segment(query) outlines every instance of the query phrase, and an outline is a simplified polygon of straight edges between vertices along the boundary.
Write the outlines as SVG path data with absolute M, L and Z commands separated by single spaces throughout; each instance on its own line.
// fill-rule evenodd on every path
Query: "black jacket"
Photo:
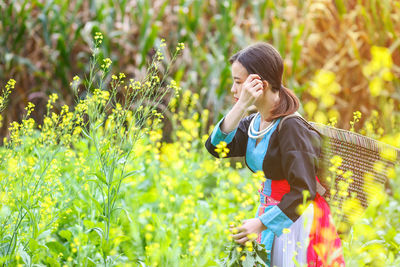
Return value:
M 316 195 L 316 177 L 319 163 L 318 160 L 321 149 L 321 138 L 317 132 L 311 129 L 300 119 L 296 117 L 292 117 L 285 120 L 280 130 L 276 129 L 272 134 L 269 141 L 268 149 L 263 161 L 263 170 L 266 178 L 273 180 L 279 180 L 286 179 L 290 186 L 290 192 L 283 196 L 278 206 L 294 223 L 300 215 L 296 211 L 297 206 L 303 202 L 303 190 L 308 190 L 310 194 L 310 199 L 314 199 Z M 248 128 L 252 118 L 257 114 L 253 113 L 240 121 L 238 128 L 232 141 L 226 146 L 230 149 L 226 157 L 240 157 L 245 156 L 247 146 L 248 134 Z M 204 145 L 213 156 L 218 158 L 219 156 L 211 142 L 211 134 Z

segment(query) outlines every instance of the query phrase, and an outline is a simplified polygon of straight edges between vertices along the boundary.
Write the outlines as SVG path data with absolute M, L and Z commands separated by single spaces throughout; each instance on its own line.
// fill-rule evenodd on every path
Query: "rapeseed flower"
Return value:
M 176 50 L 177 52 L 182 50 L 186 47 L 185 46 L 183 42 L 182 42 L 178 43 L 178 44 L 176 48 Z
M 219 156 L 223 158 L 226 157 L 229 152 L 229 148 L 227 148 L 227 143 L 225 141 L 221 141 L 220 143 L 216 145 L 216 149 L 215 150 L 219 155 Z
M 95 41 L 95 46 L 98 47 L 102 42 L 103 38 L 103 34 L 100 32 L 96 32 L 94 37 Z
M 8 98 L 8 97 L 13 89 L 15 88 L 16 81 L 14 79 L 10 79 L 7 83 L 5 87 L 2 92 L 2 95 L 0 95 L 0 111 L 1 113 L 4 109 L 6 105 Z
M 105 71 L 107 71 L 110 67 L 112 63 L 112 60 L 110 58 L 106 58 L 104 59 L 103 60 L 103 65 L 102 63 L 101 68 Z

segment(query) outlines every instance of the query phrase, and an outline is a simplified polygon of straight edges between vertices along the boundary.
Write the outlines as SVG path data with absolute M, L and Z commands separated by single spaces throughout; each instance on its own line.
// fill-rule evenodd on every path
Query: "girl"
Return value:
M 231 90 L 235 103 L 227 115 L 218 122 L 205 144 L 208 151 L 215 157 L 219 157 L 215 150 L 217 144 L 224 141 L 229 149 L 228 157 L 244 156 L 247 167 L 254 172 L 263 171 L 266 179 L 259 190 L 260 202 L 255 218 L 245 220 L 233 236 L 236 243 L 244 244 L 248 239 L 248 235 L 252 233 L 258 234 L 257 242 L 264 244 L 272 266 L 344 266 L 341 243 L 331 218 L 328 204 L 317 192 L 317 178 L 318 158 L 321 148 L 321 140 L 319 134 L 308 127 L 300 118 L 290 117 L 283 122 L 279 132 L 277 128 L 282 117 L 296 112 L 299 107 L 299 101 L 295 94 L 282 85 L 283 61 L 278 51 L 270 44 L 262 42 L 247 47 L 230 58 L 234 83 Z M 256 106 L 257 112 L 243 118 L 246 111 L 252 105 Z M 302 205 L 305 199 L 309 205 Z

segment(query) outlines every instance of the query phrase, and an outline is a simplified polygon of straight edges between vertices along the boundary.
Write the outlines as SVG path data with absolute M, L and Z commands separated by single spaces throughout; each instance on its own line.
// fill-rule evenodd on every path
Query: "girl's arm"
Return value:
M 257 98 L 261 96 L 263 88 L 261 84 L 260 77 L 256 74 L 250 74 L 245 81 L 237 103 L 232 108 L 227 115 L 218 122 L 212 133 L 207 140 L 205 145 L 208 151 L 215 157 L 219 157 L 219 154 L 215 150 L 217 145 L 222 142 L 226 142 L 229 151 L 225 157 L 244 156 L 245 154 L 247 142 L 247 130 L 251 120 L 255 114 L 242 118 L 246 110 L 254 103 Z
M 221 130 L 226 133 L 230 132 L 237 128 L 240 121 L 248 108 L 254 103 L 256 99 L 262 95 L 263 91 L 263 83 L 261 80 L 259 75 L 255 74 L 250 74 L 248 76 L 243 84 L 243 87 L 238 100 L 233 107 L 226 116 L 226 120 L 224 122 L 221 126 Z
M 225 117 L 225 120 L 220 124 L 220 128 L 222 132 L 227 134 L 231 132 L 237 128 L 241 119 L 242 119 L 246 111 L 247 107 L 239 101 L 235 103 L 235 104 Z

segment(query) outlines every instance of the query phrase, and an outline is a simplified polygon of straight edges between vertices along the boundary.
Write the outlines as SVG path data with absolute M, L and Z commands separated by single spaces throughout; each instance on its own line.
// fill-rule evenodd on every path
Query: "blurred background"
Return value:
M 242 48 L 257 41 L 270 42 L 280 51 L 285 63 L 284 84 L 298 95 L 302 102 L 301 112 L 310 120 L 326 123 L 337 121 L 337 127 L 349 129 L 355 111 L 360 111 L 362 115 L 355 128 L 362 133 L 400 147 L 399 121 L 400 85 L 400 2 L 388 0 L 303 0 L 206 1 L 198 0 L 128 0 L 110 1 L 102 0 L 90 1 L 76 0 L 68 1 L 6 0 L 0 2 L 0 83 L 3 89 L 10 77 L 16 80 L 16 87 L 11 96 L 8 108 L 3 114 L 4 119 L 0 136 L 6 136 L 10 121 L 20 119 L 29 100 L 36 105 L 34 117 L 38 123 L 42 120 L 49 93 L 59 93 L 61 104 L 73 104 L 72 90 L 69 84 L 75 75 L 83 77 L 88 74 L 91 42 L 95 31 L 102 31 L 104 38 L 101 54 L 113 60 L 112 73 L 125 72 L 128 78 L 140 77 L 161 39 L 165 38 L 168 48 L 173 49 L 178 42 L 185 42 L 186 49 L 171 70 L 172 76 L 184 90 L 195 96 L 195 108 L 201 115 L 205 108 L 210 111 L 207 125 L 214 123 L 233 106 L 230 91 L 232 83 L 229 57 Z M 372 126 L 364 127 L 368 122 Z

